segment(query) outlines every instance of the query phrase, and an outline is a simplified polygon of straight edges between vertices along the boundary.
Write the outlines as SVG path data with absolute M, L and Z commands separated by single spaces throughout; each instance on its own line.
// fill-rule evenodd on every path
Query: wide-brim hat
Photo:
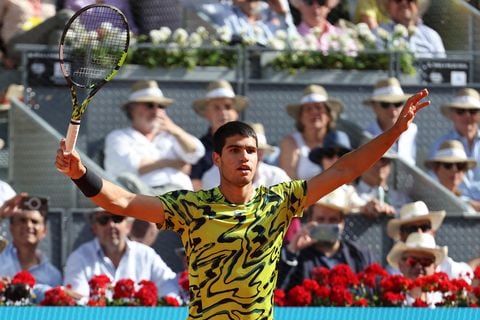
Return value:
M 315 204 L 316 205 L 327 207 L 340 211 L 345 214 L 350 212 L 350 205 L 349 196 L 344 188 L 340 187 L 319 199 Z
M 432 230 L 436 231 L 441 225 L 447 213 L 443 210 L 439 211 L 430 211 L 426 205 L 423 201 L 418 201 L 406 204 L 400 209 L 399 218 L 395 218 L 388 221 L 387 228 L 387 232 L 388 236 L 395 240 L 400 240 L 400 230 L 401 226 L 410 223 L 418 221 L 429 220 L 431 224 Z
M 262 150 L 267 153 L 271 153 L 275 151 L 275 148 L 271 145 L 267 143 L 266 135 L 265 133 L 264 126 L 260 123 L 248 123 L 256 133 L 258 145 L 258 149 Z
M 205 97 L 200 99 L 194 100 L 192 106 L 195 112 L 201 116 L 203 116 L 207 104 L 210 100 L 218 98 L 231 98 L 234 102 L 234 109 L 239 113 L 243 111 L 248 105 L 248 98 L 240 95 L 236 95 L 231 85 L 228 81 L 224 80 L 212 81 L 214 82 L 209 83 Z
M 342 153 L 346 153 L 351 151 L 352 149 L 349 137 L 346 133 L 342 131 L 334 130 L 327 134 L 323 143 L 323 146 L 312 149 L 309 154 L 309 158 L 313 163 L 321 164 L 321 161 L 325 155 L 328 150 L 334 149 L 339 151 Z
M 422 16 L 428 9 L 430 5 L 430 0 L 417 0 L 418 10 L 420 16 Z M 388 1 L 390 0 L 377 0 L 377 5 L 381 13 L 382 13 L 386 16 L 389 17 L 389 15 L 387 9 Z
M 432 169 L 435 163 L 466 163 L 469 170 L 473 168 L 478 164 L 475 160 L 467 157 L 463 144 L 457 140 L 447 140 L 441 144 L 439 148 L 432 157 L 425 161 L 425 166 L 430 169 Z
M 317 103 L 324 102 L 330 110 L 331 115 L 334 121 L 337 119 L 339 114 L 343 111 L 344 105 L 339 99 L 329 98 L 328 94 L 324 87 L 317 85 L 309 85 L 304 89 L 302 97 L 299 103 L 293 104 L 288 105 L 286 109 L 287 113 L 293 118 L 297 120 L 299 116 L 302 105 L 309 103 Z
M 392 103 L 405 102 L 412 95 L 404 93 L 399 81 L 397 78 L 391 77 L 392 78 L 383 79 L 378 81 L 375 86 L 372 95 L 367 99 L 363 101 L 363 105 L 371 106 L 375 102 L 387 102 Z
M 452 108 L 461 109 L 480 109 L 480 95 L 478 91 L 474 89 L 470 88 L 464 88 L 459 90 L 454 98 L 448 103 L 441 106 L 441 112 L 445 117 L 449 118 L 449 113 Z
M 153 80 L 142 80 L 138 81 L 132 85 L 131 92 L 128 99 L 122 106 L 123 109 L 128 105 L 132 103 L 146 102 L 147 103 L 156 103 L 165 107 L 170 106 L 174 101 L 173 99 L 165 97 L 162 91 L 159 87 L 157 82 Z
M 388 254 L 386 259 L 389 264 L 393 267 L 397 269 L 399 268 L 399 262 L 401 259 L 403 254 L 408 251 L 426 252 L 432 254 L 435 258 L 435 264 L 438 265 L 444 260 L 448 253 L 448 248 L 444 246 L 444 247 L 437 246 L 434 238 L 431 234 L 425 233 L 420 233 L 414 232 L 408 236 L 405 242 L 399 241 L 394 245 Z

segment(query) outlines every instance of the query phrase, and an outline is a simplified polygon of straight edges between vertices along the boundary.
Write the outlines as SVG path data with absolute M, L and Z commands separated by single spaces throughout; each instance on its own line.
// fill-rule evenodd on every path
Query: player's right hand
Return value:
M 73 179 L 77 179 L 83 176 L 86 172 L 86 168 L 81 162 L 79 154 L 74 149 L 71 153 L 66 151 L 66 146 L 65 139 L 61 139 L 59 147 L 57 151 L 55 163 L 57 170 L 63 173 L 67 176 Z

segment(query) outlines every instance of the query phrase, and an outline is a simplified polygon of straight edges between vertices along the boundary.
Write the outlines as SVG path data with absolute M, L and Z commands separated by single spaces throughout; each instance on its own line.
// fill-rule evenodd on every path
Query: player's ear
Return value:
M 213 153 L 212 151 L 212 159 L 214 164 L 218 167 L 219 167 L 220 163 L 220 161 L 221 155 L 218 153 L 214 151 Z

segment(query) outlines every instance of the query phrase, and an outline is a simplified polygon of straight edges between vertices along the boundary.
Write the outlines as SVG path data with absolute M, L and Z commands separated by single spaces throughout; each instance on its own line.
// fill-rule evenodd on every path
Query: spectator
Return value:
M 417 57 L 432 57 L 441 58 L 445 57 L 445 50 L 443 42 L 439 34 L 434 30 L 423 23 L 421 18 L 428 8 L 430 0 L 379 0 L 378 4 L 381 11 L 390 18 L 390 22 L 381 24 L 375 31 L 378 37 L 379 49 L 384 49 L 384 40 L 382 37 L 382 32 L 387 32 L 391 34 L 398 31 L 396 25 L 400 25 L 405 28 L 404 33 L 404 38 L 407 42 L 410 50 L 415 53 Z
M 267 143 L 266 137 L 263 125 L 259 123 L 250 123 L 249 125 L 253 128 L 257 136 L 258 144 L 258 160 L 257 169 L 253 181 L 253 186 L 258 187 L 261 185 L 269 187 L 282 182 L 289 181 L 291 180 L 284 170 L 276 166 L 267 164 L 263 160 L 264 155 L 273 152 L 274 148 Z M 216 166 L 212 166 L 203 176 L 202 183 L 204 189 L 210 189 L 219 185 L 220 181 L 220 176 L 218 168 Z
M 336 124 L 336 121 L 343 109 L 343 103 L 336 99 L 329 98 L 327 91 L 322 86 L 316 85 L 309 85 L 304 90 L 299 103 L 293 104 L 287 106 L 287 112 L 296 122 L 296 127 L 297 131 L 284 138 L 280 146 L 279 166 L 293 179 L 307 179 L 321 172 L 321 168 L 313 163 L 309 158 L 309 154 L 311 149 L 322 145 L 327 134 L 333 130 Z
M 172 295 L 178 297 L 178 286 L 176 282 L 176 275 L 153 249 L 141 243 L 129 240 L 127 236 L 131 228 L 131 219 L 124 216 L 118 216 L 98 208 L 90 214 L 92 231 L 96 238 L 82 245 L 70 254 L 65 265 L 64 276 L 64 285 L 70 285 L 72 290 L 84 297 L 89 297 L 89 280 L 94 276 L 103 274 L 107 276 L 114 282 L 126 278 L 132 279 L 136 283 L 145 280 L 153 281 L 156 285 L 160 296 Z
M 327 53 L 331 50 L 339 50 L 331 44 L 338 43 L 338 41 L 332 41 L 345 33 L 342 29 L 331 24 L 327 19 L 327 17 L 332 9 L 338 4 L 338 0 L 297 0 L 293 2 L 300 13 L 301 17 L 301 22 L 297 25 L 297 30 L 299 34 L 305 37 L 311 36 L 316 38 L 317 42 L 317 50 Z M 352 41 L 344 44 L 346 51 L 357 51 L 356 44 Z
M 348 196 L 342 188 L 338 188 L 307 209 L 306 214 L 307 223 L 298 231 L 290 242 L 282 248 L 281 259 L 279 265 L 279 275 L 278 284 L 281 289 L 288 290 L 294 286 L 302 283 L 304 279 L 311 278 L 311 270 L 316 267 L 325 267 L 329 269 L 340 263 L 349 265 L 353 272 L 363 271 L 365 267 L 374 262 L 372 253 L 367 249 L 349 240 L 341 239 L 345 226 L 345 216 L 349 211 L 349 201 Z
M 416 201 L 404 205 L 400 211 L 399 218 L 391 219 L 387 225 L 387 233 L 389 237 L 396 241 L 406 242 L 411 233 L 424 233 L 435 237 L 437 231 L 440 227 L 446 215 L 445 210 L 437 211 L 430 211 L 423 201 Z M 470 283 L 473 273 L 472 269 L 464 262 L 456 262 L 445 253 L 445 257 L 442 262 L 438 263 L 436 267 L 436 272 L 444 272 L 448 275 L 450 279 L 461 278 Z M 398 273 L 398 269 L 389 269 L 388 271 L 393 274 Z
M 468 158 L 473 159 L 480 159 L 480 132 L 478 124 L 480 121 L 480 95 L 477 90 L 470 88 L 463 88 L 457 91 L 456 95 L 451 101 L 446 104 L 441 106 L 441 111 L 444 116 L 452 122 L 453 128 L 437 139 L 433 143 L 429 152 L 429 157 L 432 158 L 439 149 L 441 144 L 448 140 L 458 140 L 463 144 L 464 150 Z M 480 167 L 477 166 L 465 172 L 464 187 L 469 193 L 476 194 L 480 194 Z
M 148 35 L 151 30 L 159 29 L 162 27 L 167 27 L 173 30 L 182 27 L 183 12 L 179 0 L 131 0 L 129 1 L 135 23 L 139 29 L 138 33 L 141 34 Z
M 56 1 L 52 0 L 2 0 L 0 3 L 0 45 L 4 47 L 5 54 L 4 65 L 7 68 L 14 68 L 20 60 L 20 53 L 15 50 L 15 45 L 20 43 L 35 44 L 45 44 L 58 45 L 64 26 L 68 20 L 74 13 L 70 10 L 61 10 L 57 12 L 56 7 Z
M 310 160 L 320 166 L 322 170 L 326 170 L 332 166 L 340 157 L 352 150 L 349 138 L 347 134 L 341 131 L 333 131 L 328 133 L 325 139 L 323 146 L 312 149 L 309 155 Z M 347 195 L 349 212 L 363 212 L 363 208 L 367 202 L 360 197 L 352 184 L 343 184 L 341 187 Z
M 387 256 L 387 260 L 390 266 L 400 270 L 404 277 L 414 280 L 419 277 L 432 275 L 436 272 L 436 268 L 444 259 L 447 251 L 447 247 L 440 247 L 436 245 L 434 237 L 426 233 L 417 233 L 415 232 L 410 234 L 404 242 L 400 241 L 394 245 Z M 434 307 L 436 303 L 442 303 L 442 294 L 439 292 L 431 292 L 425 293 L 416 287 L 409 290 L 407 297 L 407 304 L 411 306 L 416 299 L 420 299 L 431 307 Z
M 411 95 L 405 94 L 397 78 L 393 78 L 383 79 L 378 81 L 375 86 L 372 95 L 367 99 L 363 101 L 363 105 L 370 106 L 375 114 L 375 121 L 365 128 L 365 132 L 373 137 L 375 137 L 386 130 L 392 127 L 400 115 L 401 109 L 405 102 Z M 402 134 L 391 150 L 396 152 L 400 158 L 411 164 L 415 164 L 416 154 L 416 139 L 418 128 L 413 122 L 408 130 Z
M 10 199 L 16 196 L 16 193 L 12 187 L 7 183 L 1 180 L 0 181 L 0 222 L 4 218 L 8 216 L 7 207 L 8 209 L 8 203 L 5 202 Z M 0 224 L 0 253 L 4 249 L 8 242 L 4 237 L 4 229 L 2 224 Z M 0 145 L 2 150 L 4 143 L 3 138 L 1 139 Z
M 121 10 L 124 14 L 127 19 L 131 33 L 138 34 L 138 28 L 135 20 L 133 16 L 130 4 L 128 0 L 64 0 L 64 7 L 71 10 L 75 12 L 88 5 L 95 4 L 100 4 L 111 5 Z
M 200 116 L 207 120 L 209 127 L 207 133 L 200 138 L 206 150 L 205 154 L 197 163 L 192 166 L 191 177 L 194 189 L 198 190 L 202 189 L 202 178 L 205 172 L 213 166 L 212 154 L 213 150 L 213 135 L 219 127 L 228 122 L 239 120 L 239 114 L 248 107 L 248 99 L 240 95 L 236 95 L 230 83 L 225 80 L 217 80 L 209 83 L 205 97 L 198 99 L 193 102 L 193 110 Z
M 363 173 L 358 180 L 356 185 L 356 189 L 361 198 L 365 200 L 367 204 L 363 209 L 366 215 L 373 218 L 383 215 L 392 216 L 396 215 L 397 213 L 403 205 L 411 201 L 411 199 L 405 194 L 395 189 L 389 185 L 390 175 L 392 171 L 392 162 L 397 156 L 388 150 L 381 159 Z
M 36 278 L 36 284 L 34 288 L 35 297 L 35 304 L 43 300 L 45 291 L 62 283 L 62 277 L 60 271 L 49 262 L 47 257 L 38 248 L 41 241 L 46 237 L 47 233 L 48 199 L 40 197 L 22 195 L 18 207 L 13 207 L 12 215 L 10 217 L 10 232 L 12 241 L 0 255 L 0 277 L 12 277 L 20 271 L 25 270 L 31 273 Z
M 360 23 L 362 22 L 367 24 L 372 31 L 379 26 L 379 24 L 388 22 L 389 18 L 385 15 L 380 10 L 378 6 L 377 0 L 357 0 L 356 3 L 354 22 L 356 23 Z
M 201 142 L 172 121 L 166 112 L 166 108 L 175 101 L 164 96 L 156 81 L 149 81 L 143 80 L 136 82 L 133 86 L 128 100 L 122 107 L 131 122 L 131 127 L 115 130 L 107 135 L 105 145 L 105 157 L 104 164 L 106 171 L 112 174 L 127 187 L 145 193 L 152 193 L 143 186 L 149 186 L 158 193 L 176 189 L 193 189 L 189 176 L 190 170 L 190 165 L 198 161 L 204 155 L 205 150 Z
M 477 162 L 473 159 L 468 158 L 461 142 L 456 140 L 447 140 L 442 143 L 437 151 L 432 157 L 425 161 L 425 166 L 430 169 L 430 173 L 434 179 L 440 183 L 444 187 L 463 200 L 467 204 L 477 211 L 480 211 L 480 193 L 468 188 L 468 181 L 466 181 L 466 173 L 477 165 Z

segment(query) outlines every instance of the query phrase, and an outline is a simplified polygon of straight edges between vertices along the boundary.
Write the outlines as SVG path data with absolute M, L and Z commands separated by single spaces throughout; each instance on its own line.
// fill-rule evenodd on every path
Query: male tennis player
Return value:
M 408 127 L 418 110 L 429 105 L 430 101 L 421 101 L 428 96 L 428 91 L 424 89 L 408 99 L 396 124 L 370 142 L 340 158 L 333 166 L 307 181 L 299 180 L 279 184 L 268 188 L 262 186 L 254 190 L 252 182 L 257 164 L 257 138 L 252 128 L 241 122 L 229 122 L 218 129 L 214 135 L 214 164 L 218 166 L 221 176 L 220 186 L 212 189 L 196 191 L 178 190 L 155 197 L 131 193 L 112 183 L 102 179 L 86 168 L 75 151 L 71 153 L 65 152 L 65 142 L 61 140 L 56 159 L 56 168 L 74 181 L 84 194 L 96 204 L 113 213 L 130 216 L 156 223 L 159 228 L 175 230 L 181 235 L 189 262 L 190 296 L 189 319 L 273 319 L 273 296 L 277 276 L 276 265 L 280 254 L 283 236 L 292 218 L 302 215 L 302 210 L 343 184 L 352 181 L 381 157 Z

